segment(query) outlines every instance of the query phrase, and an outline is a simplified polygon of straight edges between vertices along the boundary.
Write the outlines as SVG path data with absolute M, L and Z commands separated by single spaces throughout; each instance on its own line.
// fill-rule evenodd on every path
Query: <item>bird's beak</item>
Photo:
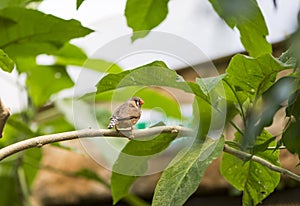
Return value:
M 144 102 L 141 98 L 140 100 L 140 105 L 143 105 L 144 103 Z

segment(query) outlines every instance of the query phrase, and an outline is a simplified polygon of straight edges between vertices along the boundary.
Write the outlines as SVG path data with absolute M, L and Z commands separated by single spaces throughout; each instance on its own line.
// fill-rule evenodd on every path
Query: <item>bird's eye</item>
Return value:
M 139 106 L 140 106 L 140 104 L 139 100 L 135 100 L 136 105 Z

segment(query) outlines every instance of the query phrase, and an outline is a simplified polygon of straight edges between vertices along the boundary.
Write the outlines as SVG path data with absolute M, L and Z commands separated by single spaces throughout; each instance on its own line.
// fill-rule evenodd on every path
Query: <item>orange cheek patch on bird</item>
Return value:
M 110 119 L 110 123 L 108 124 L 108 128 L 110 129 L 114 127 L 118 131 L 122 130 L 123 131 L 130 131 L 129 139 L 133 139 L 132 129 L 133 131 L 133 126 L 137 123 L 140 118 L 141 114 L 141 107 L 144 103 L 144 102 L 141 98 L 137 97 L 133 97 L 129 99 L 124 103 L 118 107 L 117 108 L 113 113 L 112 117 Z M 125 134 L 125 136 L 128 136 L 128 135 Z

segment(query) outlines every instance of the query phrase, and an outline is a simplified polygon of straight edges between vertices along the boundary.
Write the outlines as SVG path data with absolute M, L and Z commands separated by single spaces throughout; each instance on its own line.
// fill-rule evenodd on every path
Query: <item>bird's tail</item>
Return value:
M 115 117 L 112 117 L 108 126 L 108 129 L 110 129 L 114 127 L 118 121 L 119 120 Z

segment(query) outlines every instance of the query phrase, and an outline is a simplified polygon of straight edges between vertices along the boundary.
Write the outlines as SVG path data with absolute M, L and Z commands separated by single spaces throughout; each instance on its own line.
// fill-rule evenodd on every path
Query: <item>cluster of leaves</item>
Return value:
M 117 74 L 109 74 L 98 83 L 98 92 L 102 92 L 135 85 L 146 86 L 152 85 L 172 87 L 195 94 L 194 120 L 198 125 L 197 139 L 184 156 L 180 151 L 163 172 L 155 190 L 152 205 L 181 205 L 196 191 L 205 170 L 212 160 L 220 156 L 224 143 L 222 135 L 210 139 L 211 129 L 216 130 L 221 129 L 220 125 L 211 125 L 220 123 L 225 111 L 223 105 L 227 105 L 226 122 L 234 125 L 237 130 L 235 134 L 235 139 L 226 143 L 240 150 L 262 158 L 274 165 L 280 165 L 278 158 L 279 150 L 272 151 L 268 150 L 269 145 L 274 147 L 283 143 L 290 152 L 300 154 L 300 146 L 296 142 L 299 119 L 299 86 L 300 80 L 299 71 L 296 67 L 297 48 L 284 54 L 278 59 L 272 56 L 272 46 L 266 39 L 268 30 L 260 8 L 255 0 L 243 1 L 232 1 L 210 0 L 212 5 L 221 18 L 232 28 L 236 27 L 240 32 L 241 41 L 249 55 L 236 54 L 231 60 L 224 75 L 212 78 L 196 79 L 196 83 L 186 82 L 173 71 L 168 69 L 164 62 L 154 62 L 144 66 Z M 223 154 L 221 170 L 223 176 L 237 189 L 243 191 L 243 205 L 256 205 L 273 192 L 280 180 L 280 174 L 249 159 L 242 160 L 229 154 Z M 149 145 L 140 145 L 140 141 L 132 141 L 126 145 L 114 166 L 114 170 L 111 180 L 112 195 L 115 203 L 127 195 L 130 187 L 136 179 L 144 174 L 147 169 L 145 162 L 148 158 L 142 158 L 140 163 L 135 162 L 127 163 L 122 154 L 151 157 L 146 151 Z M 167 2 L 148 1 L 133 8 L 134 0 L 128 0 L 125 12 L 128 24 L 135 32 L 132 37 L 133 40 L 147 35 L 151 29 L 160 23 L 167 16 Z M 283 107 L 288 100 L 287 116 L 291 117 L 290 123 L 282 133 L 283 137 L 281 141 L 276 144 L 276 138 L 282 134 L 272 136 L 265 128 L 271 125 L 276 112 Z M 151 140 L 151 145 L 170 145 L 169 139 L 165 137 L 163 143 L 158 137 Z M 241 116 L 243 123 L 243 128 L 239 128 L 232 122 L 232 118 L 237 115 Z M 133 173 L 120 172 L 120 167 L 126 165 Z M 282 71 L 290 69 L 289 74 L 279 78 L 278 74 Z M 158 11 L 157 19 L 152 17 Z M 214 104 L 216 96 L 218 103 Z M 160 147 L 156 152 L 161 152 Z M 150 78 L 153 76 L 162 78 Z M 200 121 L 195 121 L 200 117 Z
M 292 66 L 281 62 L 268 54 L 256 58 L 237 54 L 232 60 L 225 75 L 206 79 L 197 79 L 196 83 L 186 82 L 172 70 L 168 69 L 163 62 L 154 62 L 135 69 L 117 74 L 110 74 L 101 79 L 98 85 L 98 91 L 101 92 L 113 89 L 135 85 L 155 85 L 173 87 L 195 94 L 194 121 L 198 123 L 196 127 L 200 128 L 197 135 L 199 141 L 195 141 L 185 156 L 181 151 L 163 172 L 154 192 L 153 205 L 181 205 L 194 193 L 198 186 L 205 170 L 212 160 L 220 156 L 224 145 L 224 141 L 222 136 L 210 138 L 211 129 L 221 129 L 212 124 L 222 122 L 224 102 L 230 109 L 226 115 L 228 121 L 237 114 L 244 118 L 245 129 L 237 131 L 234 143 L 227 142 L 235 147 L 263 158 L 275 165 L 279 165 L 278 159 L 279 151 L 268 151 L 267 147 L 276 145 L 275 138 L 263 128 L 271 124 L 275 114 L 282 106 L 281 104 L 299 90 L 299 78 L 293 76 L 288 76 L 275 81 L 276 73 Z M 152 154 L 159 154 L 170 142 L 171 134 L 156 137 L 147 142 L 132 140 L 124 148 L 114 166 L 114 170 L 111 180 L 111 188 L 115 203 L 127 195 L 130 187 L 137 178 L 144 175 L 147 170 L 146 158 L 153 158 Z M 245 162 L 226 153 L 223 157 L 221 170 L 224 177 L 238 189 L 244 191 L 243 204 L 258 204 L 274 190 L 280 181 L 280 174 L 270 170 L 264 166 L 249 160 Z M 169 82 L 159 78 L 145 80 L 146 75 L 151 75 L 168 77 Z M 128 155 L 143 156 L 139 161 L 128 161 Z M 214 96 L 218 97 L 218 105 L 211 104 L 208 100 L 212 100 Z M 212 110 L 216 110 L 219 117 L 212 121 Z M 127 154 L 125 159 L 122 154 Z M 197 121 L 200 115 L 201 121 Z M 294 137 L 295 133 L 289 136 Z
M 221 18 L 232 28 L 236 27 L 240 31 L 241 41 L 249 55 L 236 54 L 231 60 L 225 74 L 210 78 L 198 78 L 193 82 L 187 82 L 163 62 L 157 61 L 130 70 L 124 71 L 116 65 L 99 59 L 89 59 L 81 49 L 69 43 L 70 39 L 83 37 L 93 31 L 74 20 L 65 20 L 27 8 L 39 2 L 32 0 L 8 0 L 0 2 L 0 66 L 4 71 L 11 72 L 14 67 L 19 73 L 26 74 L 26 86 L 29 102 L 27 110 L 10 118 L 5 128 L 5 135 L 0 144 L 1 148 L 14 142 L 45 133 L 54 133 L 74 129 L 63 115 L 44 121 L 36 121 L 39 109 L 51 100 L 51 96 L 62 90 L 74 85 L 66 70 L 67 65 L 84 66 L 97 71 L 109 73 L 98 82 L 96 100 L 110 100 L 114 92 L 121 90 L 131 93 L 135 87 L 155 86 L 170 87 L 182 90 L 195 96 L 193 105 L 194 117 L 191 123 L 196 130 L 191 147 L 179 151 L 163 172 L 156 186 L 152 205 L 182 205 L 197 189 L 207 167 L 215 159 L 220 157 L 225 143 L 240 150 L 260 157 L 275 165 L 280 165 L 278 159 L 279 152 L 267 150 L 268 146 L 276 146 L 275 138 L 265 128 L 272 124 L 275 113 L 282 108 L 284 102 L 288 102 L 286 113 L 290 120 L 283 133 L 282 142 L 290 152 L 300 154 L 300 145 L 296 139 L 299 132 L 300 111 L 299 88 L 300 74 L 296 66 L 299 53 L 295 46 L 278 59 L 272 56 L 272 47 L 267 41 L 268 30 L 263 15 L 255 0 L 242 1 L 236 0 L 209 0 L 212 5 Z M 111 187 L 114 204 L 124 198 L 130 201 L 133 196 L 129 194 L 129 189 L 138 177 L 143 176 L 147 171 L 149 161 L 168 148 L 175 138 L 174 134 L 162 134 L 155 137 L 148 137 L 143 141 L 132 140 L 126 144 L 114 165 L 111 181 Z M 280 180 L 280 174 L 248 159 L 243 160 L 228 154 L 223 154 L 221 170 L 223 176 L 235 187 L 243 192 L 243 205 L 256 205 L 273 192 Z M 39 148 L 12 156 L 0 164 L 0 180 L 7 186 L 0 197 L 0 205 L 18 205 L 28 198 L 30 187 L 38 170 L 42 154 Z M 127 0 L 125 14 L 128 24 L 134 31 L 132 40 L 146 36 L 149 31 L 161 23 L 168 14 L 168 1 L 147 0 L 143 1 Z M 180 118 L 180 111 L 174 101 L 150 89 L 144 89 L 137 94 L 145 100 L 151 99 L 146 106 L 150 108 L 158 105 L 165 110 L 168 117 Z M 233 142 L 225 142 L 222 132 L 226 123 L 233 124 L 237 130 Z M 36 63 L 36 57 L 41 54 L 51 55 L 57 60 L 52 65 L 40 65 Z M 104 183 L 95 173 L 85 171 L 74 174 Z M 232 120 L 237 115 L 241 116 L 243 127 L 239 129 Z M 279 72 L 290 69 L 289 75 L 277 79 Z M 85 0 L 77 0 L 78 9 Z M 123 91 L 118 97 L 122 101 L 125 97 Z M 140 157 L 128 161 L 128 156 Z M 297 39 L 298 31 L 293 39 Z M 20 198 L 17 194 L 24 194 Z

